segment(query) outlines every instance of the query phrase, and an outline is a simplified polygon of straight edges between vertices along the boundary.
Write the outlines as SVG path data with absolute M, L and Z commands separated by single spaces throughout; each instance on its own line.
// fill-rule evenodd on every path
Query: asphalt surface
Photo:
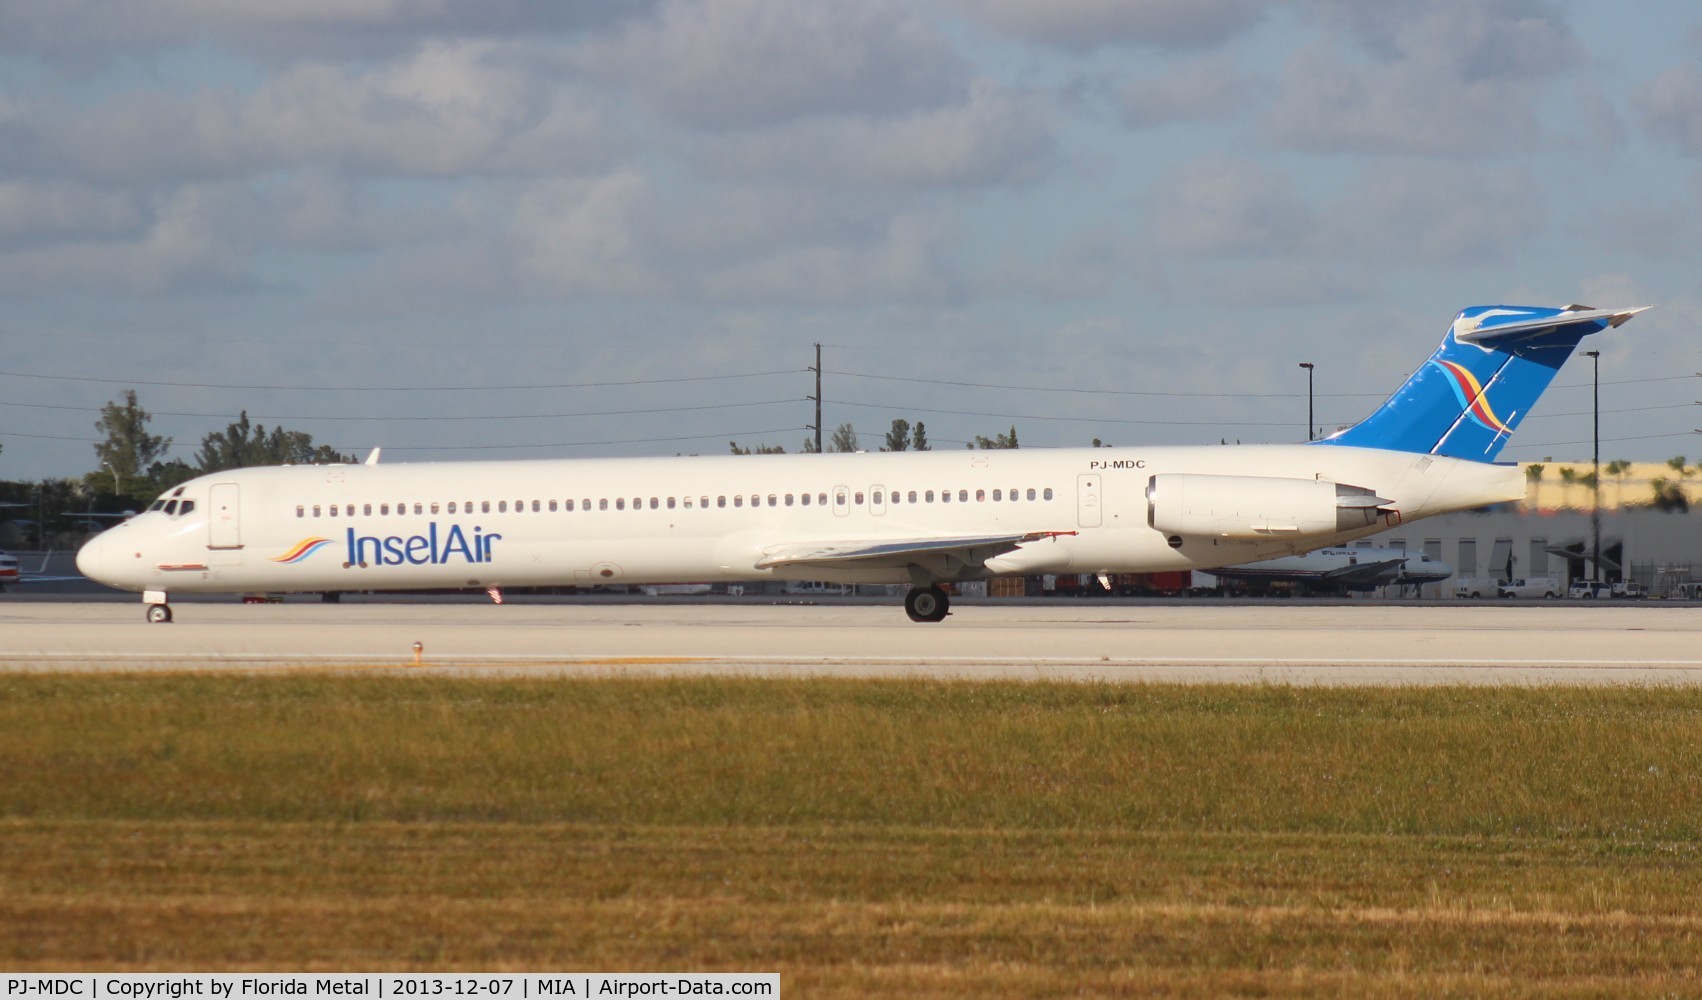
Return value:
M 243 605 L 232 599 L 176 604 L 173 624 L 147 625 L 136 597 L 30 593 L 0 597 L 0 670 L 189 670 L 385 669 L 493 674 L 725 674 L 794 677 L 819 675 L 1321 684 L 1702 684 L 1702 607 L 1658 602 L 1435 602 L 1421 603 L 1170 600 L 1127 603 L 1057 600 L 1048 602 L 960 601 L 942 624 L 912 624 L 896 604 L 860 601 L 811 604 L 772 598 L 568 601 L 524 598 L 498 606 L 462 598 L 354 599 L 330 605 L 305 597 L 278 604 Z

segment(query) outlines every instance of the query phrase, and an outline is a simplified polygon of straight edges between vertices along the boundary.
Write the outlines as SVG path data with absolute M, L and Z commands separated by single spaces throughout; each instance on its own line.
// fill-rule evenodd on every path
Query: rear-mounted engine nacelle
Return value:
M 1166 535 L 1250 539 L 1278 536 L 1324 536 L 1355 530 L 1374 524 L 1381 508 L 1393 503 L 1364 488 L 1321 480 L 1266 477 L 1189 474 L 1163 474 L 1150 477 L 1147 489 L 1149 525 Z

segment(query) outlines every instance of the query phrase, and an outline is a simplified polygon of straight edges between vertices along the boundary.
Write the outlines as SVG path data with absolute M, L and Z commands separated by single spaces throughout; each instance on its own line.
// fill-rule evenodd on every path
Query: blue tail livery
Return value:
M 1318 443 L 1375 448 L 1492 462 L 1584 336 L 1619 326 L 1649 306 L 1607 311 L 1576 305 L 1559 308 L 1496 305 L 1469 307 L 1458 314 L 1436 352 L 1379 409 L 1357 424 Z

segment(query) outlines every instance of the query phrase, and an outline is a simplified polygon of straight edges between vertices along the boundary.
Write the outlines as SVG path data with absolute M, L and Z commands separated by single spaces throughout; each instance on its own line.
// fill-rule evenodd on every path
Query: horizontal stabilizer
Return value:
M 1651 305 L 1617 310 L 1607 310 L 1572 307 L 1555 315 L 1533 318 L 1519 314 L 1504 315 L 1495 309 L 1475 317 L 1462 317 L 1453 324 L 1454 337 L 1461 342 L 1490 347 L 1542 336 L 1574 325 L 1606 323 L 1609 328 L 1616 328 Z

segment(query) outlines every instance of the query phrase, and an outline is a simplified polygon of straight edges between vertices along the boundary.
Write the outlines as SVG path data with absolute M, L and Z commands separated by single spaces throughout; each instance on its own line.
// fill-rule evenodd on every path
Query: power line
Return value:
M 751 407 L 798 403 L 799 399 L 788 399 L 688 406 L 576 412 L 453 416 L 438 415 L 362 416 L 323 415 L 284 415 L 250 414 L 250 419 L 259 420 L 334 421 L 489 421 L 535 419 L 555 419 L 678 412 Z M 90 412 L 102 412 L 105 407 L 98 407 L 0 401 L 0 406 Z M 230 413 L 206 413 L 175 411 L 151 411 L 150 417 L 179 417 L 233 419 Z
M 772 371 L 641 380 L 518 385 L 361 386 L 255 385 L 182 382 L 53 375 L 0 370 L 0 376 L 55 381 L 184 388 L 247 390 L 329 392 L 433 392 L 474 391 L 493 392 L 553 389 L 597 388 L 686 383 L 800 374 L 799 370 L 778 370 Z

